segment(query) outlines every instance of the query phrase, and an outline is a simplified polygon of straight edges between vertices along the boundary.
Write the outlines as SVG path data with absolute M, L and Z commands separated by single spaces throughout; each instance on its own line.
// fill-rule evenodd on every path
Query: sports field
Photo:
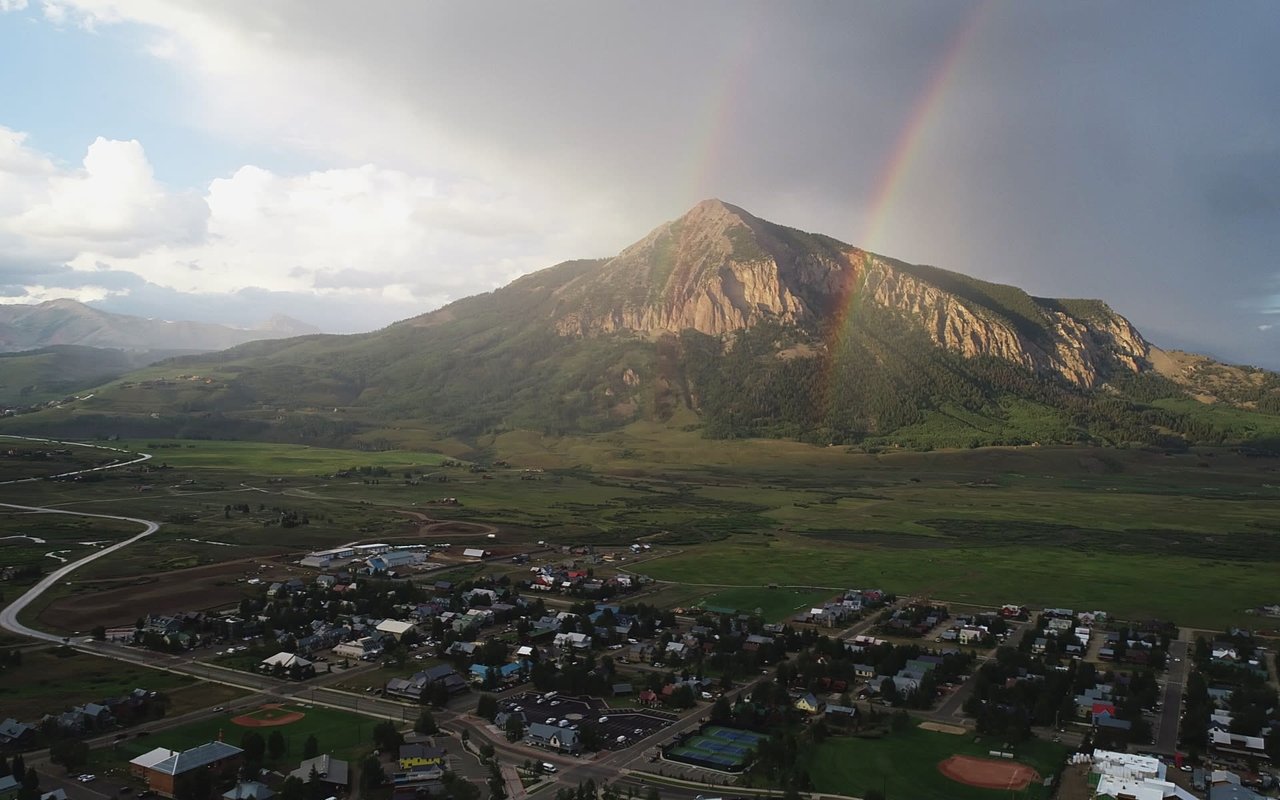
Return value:
M 744 730 L 712 725 L 706 727 L 698 734 L 666 752 L 666 758 L 727 770 L 735 771 L 744 765 L 752 752 L 767 735 Z
M 781 622 L 800 610 L 809 608 L 832 598 L 833 592 L 827 589 L 770 588 L 764 586 L 723 589 L 702 599 L 699 603 L 704 607 L 711 606 L 734 609 L 741 613 L 755 613 L 758 609 L 765 622 Z
M 278 730 L 284 737 L 286 744 L 284 762 L 300 760 L 307 737 L 315 735 L 321 753 L 329 753 L 340 758 L 354 757 L 370 747 L 369 741 L 375 720 L 351 713 L 303 704 L 291 704 L 278 708 L 266 709 L 274 719 L 276 712 L 296 712 L 301 715 L 286 724 L 263 727 L 242 725 L 235 720 L 241 716 L 264 717 L 263 710 L 251 710 L 234 714 L 220 713 L 212 714 L 207 718 L 144 738 L 131 740 L 117 747 L 126 760 L 157 747 L 185 750 L 220 738 L 228 743 L 238 746 L 244 736 L 252 730 L 265 737 Z
M 1038 800 L 1049 797 L 1049 790 L 1038 781 L 1031 781 L 1023 790 L 981 788 L 956 781 L 944 774 L 940 766 L 954 755 L 986 760 L 992 750 L 1013 751 L 1015 759 L 1001 760 L 1012 768 L 1022 764 L 1041 776 L 1053 776 L 1065 759 L 1068 748 L 1041 740 L 1031 740 L 1012 749 L 993 739 L 977 739 L 971 735 L 958 736 L 912 728 L 908 731 L 888 735 L 882 739 L 828 738 L 809 753 L 808 770 L 816 791 L 862 797 L 870 790 L 883 791 L 886 797 L 900 797 L 915 800 L 1006 800 L 1011 797 L 1028 800 Z

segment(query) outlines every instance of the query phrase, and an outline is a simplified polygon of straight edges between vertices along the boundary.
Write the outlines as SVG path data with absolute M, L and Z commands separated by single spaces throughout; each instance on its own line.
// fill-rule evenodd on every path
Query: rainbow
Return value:
M 945 98 L 955 82 L 963 58 L 970 46 L 992 0 L 982 0 L 973 9 L 952 35 L 922 92 L 918 96 L 873 186 L 867 213 L 857 245 L 868 253 L 879 251 L 886 223 L 898 206 L 900 195 L 923 143 L 945 105 Z M 822 393 L 821 408 L 826 414 L 832 407 L 840 365 L 845 359 L 847 331 L 857 296 L 854 276 L 850 275 L 849 283 L 837 301 L 828 347 L 831 355 L 820 385 Z
M 990 0 L 985 0 L 978 4 L 953 34 L 929 80 L 917 99 L 873 187 L 868 215 L 858 242 L 860 247 L 874 252 L 881 244 L 880 240 L 885 224 L 896 205 L 903 186 L 923 142 L 944 105 L 944 100 L 959 71 L 958 67 L 973 39 Z

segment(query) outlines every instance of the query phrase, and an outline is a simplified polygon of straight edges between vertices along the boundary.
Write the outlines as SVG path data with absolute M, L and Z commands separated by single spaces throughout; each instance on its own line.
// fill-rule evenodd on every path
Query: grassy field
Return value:
M 819 540 L 791 535 L 736 537 L 728 542 L 688 548 L 677 555 L 646 561 L 638 570 L 656 579 L 688 585 L 741 585 L 754 591 L 765 581 L 787 586 L 823 586 L 832 589 L 877 587 L 896 592 L 988 606 L 1015 601 L 1035 606 L 1057 605 L 1104 610 L 1123 619 L 1165 618 L 1189 625 L 1213 628 L 1250 622 L 1244 610 L 1258 605 L 1275 593 L 1274 564 L 1185 558 L 1152 553 L 1124 555 L 1088 552 L 1052 546 L 928 546 L 908 548 Z
M 721 590 L 708 596 L 701 601 L 703 605 L 732 608 L 742 612 L 754 612 L 758 609 L 765 620 L 769 622 L 782 622 L 801 609 L 807 609 L 832 598 L 833 592 L 826 589 L 807 589 L 748 587 Z
M 0 481 L 12 480 L 58 474 L 100 466 L 118 460 L 127 460 L 137 456 L 90 446 L 76 442 L 30 440 L 8 435 L 0 435 Z
M 21 721 L 38 721 L 45 713 L 56 713 L 74 706 L 125 694 L 137 688 L 165 693 L 170 699 L 168 714 L 174 716 L 242 695 L 242 690 L 200 682 L 190 677 L 124 663 L 62 648 L 36 648 L 23 651 L 22 663 L 0 673 L 0 708 L 5 716 L 12 716 Z
M 372 451 L 367 452 L 295 445 L 237 441 L 194 440 L 151 440 L 113 443 L 118 446 L 151 453 L 156 461 L 177 469 L 200 468 L 227 472 L 260 475 L 303 476 L 326 474 L 363 466 L 386 468 L 398 477 L 405 471 L 436 470 L 446 458 L 439 453 L 396 450 Z
M 982 789 L 951 781 L 937 770 L 937 763 L 954 754 L 986 757 L 991 749 L 1004 749 L 998 741 L 976 741 L 972 735 L 957 736 L 912 728 L 908 731 L 889 735 L 882 739 L 829 738 L 809 753 L 809 773 L 816 791 L 863 797 L 871 789 L 883 791 L 886 797 L 916 800 L 999 800 L 1012 797 L 1030 800 L 1049 797 L 1049 789 L 1033 783 L 1022 792 Z M 1031 740 L 1014 749 L 1016 761 L 1034 767 L 1044 778 L 1053 775 L 1068 753 L 1067 747 L 1039 740 Z
M 343 711 L 300 704 L 290 704 L 285 709 L 302 711 L 305 715 L 302 719 L 280 726 L 252 728 L 242 727 L 232 722 L 232 715 L 225 713 L 212 714 L 208 718 L 157 733 L 147 738 L 130 740 L 118 747 L 118 756 L 126 761 L 156 747 L 185 750 L 221 737 L 229 743 L 238 745 L 244 734 L 252 730 L 266 737 L 278 730 L 286 739 L 286 753 L 279 764 L 293 766 L 301 760 L 304 743 L 309 736 L 315 735 L 321 753 L 329 753 L 339 758 L 354 758 L 371 748 L 371 733 L 376 720 Z
M 165 523 L 145 548 L 129 548 L 76 574 L 71 591 L 80 584 L 223 562 L 243 562 L 238 578 L 255 562 L 353 541 L 448 542 L 454 535 L 421 532 L 405 511 L 440 521 L 478 521 L 500 526 L 498 544 L 519 547 L 529 543 L 619 545 L 641 540 L 678 556 L 618 566 L 672 582 L 651 595 L 674 606 L 701 602 L 763 610 L 777 619 L 820 597 L 714 596 L 725 590 L 756 590 L 771 583 L 833 591 L 859 584 L 971 603 L 1065 604 L 1102 608 L 1123 616 L 1157 615 L 1208 628 L 1247 621 L 1244 609 L 1278 600 L 1267 578 L 1280 556 L 1280 463 L 1215 449 L 1175 455 L 1137 450 L 1031 447 L 872 455 L 782 441 L 743 440 L 709 443 L 694 433 L 638 423 L 623 432 L 565 439 L 511 431 L 478 441 L 485 462 L 502 457 L 514 464 L 481 474 L 441 465 L 443 457 L 431 452 L 362 452 L 270 444 L 179 440 L 114 443 L 155 453 L 150 465 L 123 469 L 82 484 L 40 482 L 23 485 L 23 501 L 101 513 L 125 513 Z M 55 567 L 51 544 L 0 538 L 0 555 Z M 78 543 L 122 535 L 106 523 L 84 522 L 57 535 L 78 555 L 88 549 Z M 10 515 L 0 519 L 0 537 L 28 533 L 42 518 Z M 391 475 L 333 477 L 334 471 L 362 466 L 385 467 Z M 285 529 L 278 522 L 286 511 L 306 515 L 308 524 Z M 458 506 L 432 504 L 445 496 L 458 498 Z

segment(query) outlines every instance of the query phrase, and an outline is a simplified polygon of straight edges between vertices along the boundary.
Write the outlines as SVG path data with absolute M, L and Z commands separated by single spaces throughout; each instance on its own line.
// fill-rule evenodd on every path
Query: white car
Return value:
M 609 718 L 608 716 L 600 716 L 597 722 L 602 724 L 607 722 Z
M 77 780 L 83 783 L 88 783 L 96 780 L 96 775 L 92 774 L 82 774 L 78 776 Z

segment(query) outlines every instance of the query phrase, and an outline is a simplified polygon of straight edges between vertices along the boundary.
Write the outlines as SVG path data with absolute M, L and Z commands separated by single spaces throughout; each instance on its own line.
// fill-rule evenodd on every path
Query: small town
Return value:
M 1113 619 L 1106 611 L 1005 605 L 984 609 L 898 596 L 890 588 L 848 589 L 772 622 L 755 610 L 717 606 L 659 607 L 644 603 L 647 576 L 621 568 L 652 549 L 642 543 L 612 550 L 540 545 L 511 555 L 464 548 L 454 569 L 450 545 L 359 545 L 310 553 L 289 565 L 272 564 L 243 583 L 250 594 L 230 609 L 143 615 L 133 626 L 103 627 L 57 646 L 171 669 L 232 689 L 225 703 L 175 714 L 165 693 L 142 685 L 119 697 L 88 696 L 0 723 L 7 775 L 0 779 L 0 797 L 85 798 L 81 786 L 100 794 L 244 800 L 380 797 L 524 798 L 546 786 L 592 785 L 617 795 L 708 796 L 811 792 L 812 759 L 840 753 L 842 743 L 861 741 L 923 753 L 950 751 L 941 774 L 974 785 L 1000 783 L 1067 797 L 1257 799 L 1274 790 L 1278 715 L 1274 654 L 1260 647 L 1249 630 L 1187 631 L 1173 621 Z M 764 598 L 787 589 L 761 587 Z

